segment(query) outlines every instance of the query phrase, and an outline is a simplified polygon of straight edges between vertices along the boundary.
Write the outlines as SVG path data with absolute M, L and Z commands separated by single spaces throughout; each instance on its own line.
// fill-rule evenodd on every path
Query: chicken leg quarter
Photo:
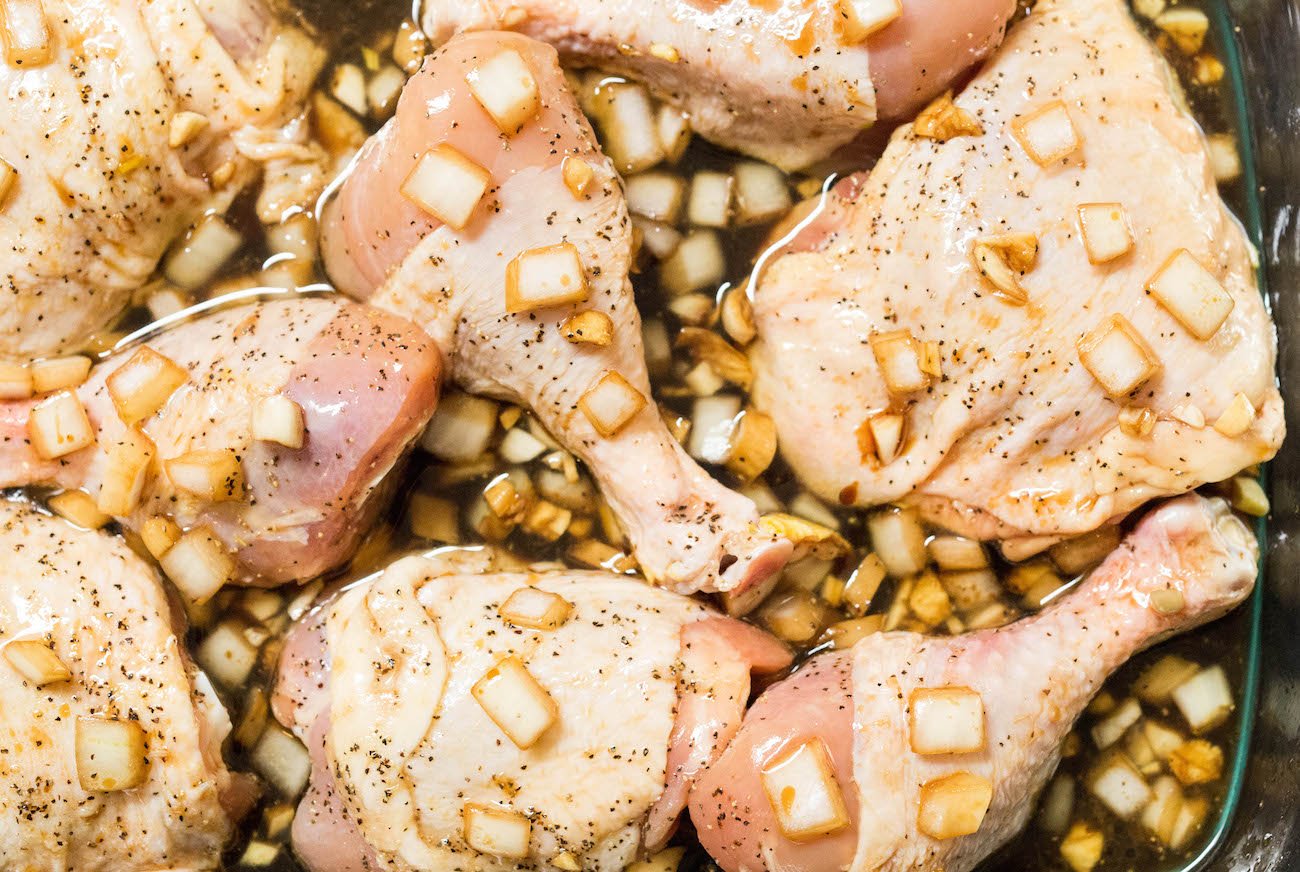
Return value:
M 628 277 L 631 254 L 631 227 L 618 180 L 568 89 L 552 48 L 515 34 L 479 33 L 456 38 L 430 57 L 404 90 L 394 119 L 366 145 L 354 170 L 324 215 L 322 247 L 328 273 L 341 290 L 420 323 L 444 353 L 454 379 L 468 390 L 527 405 L 552 434 L 588 465 L 630 539 L 642 568 L 655 580 L 680 592 L 742 590 L 779 572 L 792 549 L 789 542 L 758 529 L 755 504 L 718 483 L 692 461 L 668 432 L 653 401 L 641 345 L 640 323 Z M 462 231 L 435 219 L 401 192 L 418 159 L 446 145 L 492 176 Z M 567 244 L 580 260 L 586 286 L 583 301 L 514 311 L 506 304 L 510 266 L 520 255 Z M 539 95 L 534 113 L 512 134 L 504 134 L 472 94 L 467 79 L 488 62 L 513 54 L 525 65 Z M 641 406 L 617 428 L 602 432 L 583 406 L 594 387 L 619 380 Z M 580 311 L 608 319 L 613 335 L 605 345 L 566 339 L 565 322 Z M 575 169 L 584 176 L 580 186 L 573 182 Z
M 1245 599 L 1253 588 L 1258 554 L 1253 535 L 1222 501 L 1187 495 L 1154 509 L 1080 588 L 1034 616 L 1002 628 L 944 639 L 909 632 L 870 635 L 849 651 L 825 655 L 766 692 L 749 712 L 739 736 L 694 787 L 689 808 L 703 844 L 727 872 L 776 868 L 791 870 L 849 869 L 854 872 L 929 869 L 968 872 L 1025 826 L 1037 795 L 1057 766 L 1062 741 L 1107 676 L 1139 650 L 1223 615 Z M 851 823 L 833 834 L 796 843 L 783 836 L 759 781 L 762 768 L 811 737 L 824 741 Z M 977 692 L 982 700 L 985 739 L 983 751 L 955 755 L 924 755 L 914 752 L 908 713 L 918 690 L 956 687 Z M 919 829 L 918 816 L 924 786 L 962 771 L 991 784 L 991 801 L 977 831 L 939 841 Z M 1182 606 L 1174 610 L 1157 608 L 1154 595 L 1173 591 Z

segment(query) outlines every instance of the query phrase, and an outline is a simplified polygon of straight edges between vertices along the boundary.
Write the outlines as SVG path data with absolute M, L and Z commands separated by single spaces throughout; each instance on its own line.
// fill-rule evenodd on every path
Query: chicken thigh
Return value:
M 900 15 L 866 37 L 867 23 L 851 24 L 847 10 L 859 4 L 846 0 L 778 0 L 764 4 L 741 0 L 652 0 L 648 3 L 619 0 L 434 0 L 422 4 L 424 31 L 437 45 L 462 30 L 510 29 L 554 45 L 568 65 L 598 68 L 644 81 L 660 97 L 680 106 L 701 136 L 793 171 L 825 157 L 878 120 L 902 118 L 938 93 L 997 44 L 1017 4 L 1012 0 L 902 0 Z
M 854 506 L 911 501 L 944 526 L 981 538 L 1080 535 L 1153 499 L 1221 480 L 1275 453 L 1283 437 L 1282 403 L 1274 379 L 1275 333 L 1254 281 L 1251 246 L 1219 196 L 1200 130 L 1184 108 L 1165 63 L 1136 27 L 1121 0 L 1043 0 L 962 94 L 898 133 L 871 174 L 842 181 L 784 250 L 767 259 L 752 285 L 759 340 L 753 349 L 755 403 L 776 420 L 782 453 L 807 485 L 827 499 Z
M 170 558 L 156 551 L 168 573 L 191 595 L 201 599 L 171 570 L 172 561 L 184 572 L 195 552 L 212 571 L 210 594 L 223 580 L 267 585 L 309 578 L 347 561 L 384 501 L 386 476 L 418 436 L 437 402 L 440 366 L 437 352 L 414 324 L 342 298 L 304 297 L 226 308 L 154 334 L 97 365 L 81 388 L 42 399 L 0 404 L 0 487 L 36 484 L 84 490 L 96 495 L 100 509 L 139 531 L 162 522 L 186 547 Z M 53 448 L 43 441 L 50 425 L 76 442 Z
M 414 870 L 556 868 L 622 870 L 645 848 L 653 851 L 670 836 L 693 779 L 737 731 L 750 693 L 750 672 L 769 673 L 788 667 L 790 653 L 770 636 L 686 598 L 605 572 L 496 572 L 490 551 L 446 549 L 405 558 L 329 599 L 293 630 L 283 653 L 274 701 L 275 715 L 309 745 L 313 755 L 312 783 L 294 821 L 294 850 L 312 872 L 371 869 Z
M 170 243 L 208 211 L 222 212 L 255 177 L 262 161 L 312 160 L 313 153 L 301 141 L 306 123 L 298 117 L 324 55 L 302 30 L 288 23 L 264 0 L 195 3 L 190 0 L 22 0 L 11 13 L 25 22 L 26 50 L 10 46 L 8 64 L 0 64 L 0 89 L 6 96 L 0 118 L 0 338 L 0 360 L 25 360 L 78 346 L 117 317 L 148 278 Z
M 1007 627 L 943 639 L 908 632 L 871 635 L 848 651 L 819 656 L 793 676 L 769 689 L 751 709 L 738 736 L 693 788 L 689 809 L 703 845 L 727 872 L 742 870 L 970 870 L 1025 826 L 1037 795 L 1059 762 L 1061 742 L 1108 675 L 1140 649 L 1220 616 L 1245 599 L 1254 585 L 1257 553 L 1254 537 L 1221 501 L 1188 495 L 1153 510 L 1080 588 L 1036 615 Z M 833 778 L 828 789 L 842 795 L 844 818 L 824 835 L 791 840 L 783 832 L 762 785 L 779 761 L 803 747 L 821 748 Z M 973 701 L 982 745 L 966 753 L 935 753 L 921 741 L 918 724 L 937 716 L 918 707 L 932 703 L 937 692 Z M 955 783 L 979 798 L 966 835 L 936 838 L 933 797 Z
M 0 501 L 0 714 L 0 866 L 25 872 L 150 872 L 161 869 L 214 870 L 238 820 L 254 798 L 252 782 L 226 770 L 220 747 L 231 725 L 207 678 L 189 662 L 173 621 L 173 608 L 153 570 L 119 539 L 78 528 L 19 503 Z
M 457 37 L 432 56 L 406 86 L 393 120 L 365 146 L 357 165 L 323 216 L 323 254 L 330 276 L 341 290 L 422 324 L 445 355 L 452 375 L 467 390 L 525 404 L 555 437 L 588 465 L 631 541 L 643 570 L 653 579 L 680 592 L 744 590 L 778 573 L 791 551 L 790 543 L 760 529 L 754 503 L 720 485 L 690 459 L 666 428 L 653 401 L 641 343 L 640 322 L 628 277 L 632 231 L 618 179 L 568 90 L 553 49 L 517 34 L 480 33 Z M 473 91 L 492 104 L 496 90 L 522 95 L 523 110 L 505 134 Z

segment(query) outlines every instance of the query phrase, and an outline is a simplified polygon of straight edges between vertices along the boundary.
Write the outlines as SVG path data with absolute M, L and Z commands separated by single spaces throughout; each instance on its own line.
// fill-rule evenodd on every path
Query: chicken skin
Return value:
M 1001 628 L 946 639 L 905 632 L 870 635 L 848 651 L 823 655 L 765 693 L 747 715 L 740 734 L 693 788 L 689 809 L 703 845 L 727 872 L 779 868 L 787 870 L 970 870 L 1024 827 L 1036 798 L 1059 762 L 1062 741 L 1107 676 L 1143 648 L 1219 617 L 1243 601 L 1254 587 L 1257 555 L 1254 537 L 1222 501 L 1187 495 L 1154 509 L 1078 589 L 1034 616 Z M 764 768 L 810 738 L 822 741 L 847 813 L 847 825 L 822 837 L 793 841 L 782 833 L 760 782 Z M 984 740 L 980 750 L 955 754 L 917 753 L 916 720 L 908 719 L 921 694 L 942 689 L 978 694 Z M 927 789 L 958 772 L 990 792 L 987 809 L 973 833 L 950 838 L 933 838 L 918 822 Z
M 160 869 L 217 870 L 222 851 L 254 796 L 252 782 L 227 770 L 220 750 L 231 723 L 206 677 L 190 663 L 173 620 L 173 608 L 154 570 L 119 539 L 78 528 L 17 502 L 0 502 L 0 749 L 0 855 L 5 869 L 39 872 L 149 872 Z M 118 760 L 112 745 L 94 741 L 104 731 L 123 732 L 140 743 Z
M 1150 500 L 1223 479 L 1274 454 L 1284 435 L 1281 399 L 1274 380 L 1275 333 L 1254 281 L 1250 244 L 1219 196 L 1200 130 L 1175 94 L 1164 62 L 1118 0 L 1042 1 L 960 96 L 898 132 L 871 175 L 844 180 L 784 251 L 767 260 L 752 286 L 759 340 L 753 349 L 756 404 L 776 420 L 782 453 L 806 484 L 826 499 L 857 507 L 910 501 L 943 526 L 980 538 L 1052 537 L 1086 533 Z
M 880 119 L 900 120 L 948 86 L 999 42 L 1016 5 L 1015 0 L 969 0 L 956 4 L 939 0 L 903 0 L 899 17 L 865 38 L 850 33 L 840 0 L 753 2 L 746 0 L 652 0 L 648 3 L 628 0 L 432 0 L 421 5 L 423 29 L 437 45 L 465 30 L 513 30 L 554 45 L 567 65 L 597 68 L 645 82 L 655 94 L 683 109 L 695 130 L 710 140 L 793 171 L 827 156 Z
M 294 850 L 312 872 L 372 869 L 413 870 L 564 868 L 566 861 L 591 870 L 622 870 L 645 848 L 653 851 L 670 836 L 692 781 L 738 730 L 750 692 L 750 672 L 769 673 L 788 667 L 790 653 L 770 636 L 688 599 L 601 571 L 501 572 L 491 551 L 447 549 L 404 558 L 324 602 L 292 631 L 281 660 L 273 710 L 312 749 L 312 783 L 294 821 Z M 485 842 L 477 822 L 482 814 L 515 839 Z
M 304 297 L 230 307 L 149 335 L 143 344 L 128 347 L 101 362 L 75 394 L 93 431 L 93 444 L 56 458 L 43 454 L 33 438 L 33 420 L 58 397 L 0 404 L 0 487 L 36 484 L 89 491 L 111 513 L 138 532 L 159 516 L 169 518 L 182 529 L 209 531 L 233 558 L 229 581 L 267 585 L 310 578 L 347 561 L 385 501 L 387 476 L 419 435 L 437 403 L 440 367 L 438 353 L 414 324 L 342 298 Z M 139 371 L 140 362 L 160 359 L 177 374 L 176 386 L 153 412 L 128 425 L 117 373 Z M 256 438 L 254 421 L 266 402 L 283 403 L 301 418 L 301 445 Z M 136 492 L 121 512 L 104 505 L 106 487 L 120 488 L 120 465 L 138 456 L 143 462 Z M 215 469 L 224 478 L 197 488 L 181 473 Z
M 23 361 L 78 347 L 122 312 L 149 278 L 170 243 L 207 212 L 222 212 L 257 176 L 262 163 L 313 160 L 300 113 L 324 55 L 305 34 L 261 0 L 197 3 L 182 0 L 47 0 L 21 4 L 42 20 L 44 42 L 23 53 L 22 62 L 0 64 L 1 118 L 0 169 L 11 168 L 0 202 L 0 360 Z
M 778 573 L 792 550 L 789 542 L 760 530 L 754 503 L 719 484 L 689 458 L 669 432 L 653 402 L 641 342 L 640 322 L 628 277 L 633 234 L 618 179 L 567 87 L 552 48 L 515 34 L 479 33 L 456 38 L 430 57 L 405 88 L 394 119 L 364 147 L 356 167 L 324 214 L 322 249 L 329 275 L 342 291 L 420 323 L 443 352 L 452 377 L 465 389 L 528 406 L 555 438 L 587 464 L 632 543 L 641 566 L 652 579 L 678 592 L 744 590 Z M 485 186 L 460 230 L 416 204 L 423 196 L 409 187 L 425 162 L 450 153 L 478 168 L 469 172 Z M 503 58 L 521 67 L 537 94 L 532 112 L 504 134 L 472 92 L 470 79 Z M 519 294 L 521 263 L 539 253 L 575 259 L 581 274 L 564 277 L 580 290 L 570 301 L 531 305 L 508 300 L 513 286 Z M 588 342 L 567 326 L 578 315 L 607 325 L 609 336 Z M 611 420 L 593 408 L 612 395 L 620 413 Z M 434 188 L 457 187 L 443 177 Z

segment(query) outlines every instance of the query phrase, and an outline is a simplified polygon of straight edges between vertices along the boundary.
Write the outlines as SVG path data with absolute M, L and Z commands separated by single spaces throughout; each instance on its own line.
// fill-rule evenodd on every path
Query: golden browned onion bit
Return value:
M 576 313 L 563 322 L 561 330 L 567 340 L 576 344 L 589 344 L 605 348 L 612 342 L 614 326 L 611 318 L 604 313 L 594 310 L 585 310 Z
M 674 46 L 661 43 L 653 43 L 649 49 L 649 54 L 657 59 L 664 61 L 668 63 L 675 64 L 680 61 L 680 53 Z
M 935 100 L 923 110 L 914 122 L 913 129 L 917 136 L 945 142 L 961 136 L 978 136 L 984 133 L 983 127 L 973 115 L 955 104 L 950 91 Z
M 768 468 L 775 457 L 777 446 L 777 433 L 773 418 L 754 409 L 746 409 L 736 420 L 735 431 L 732 438 L 733 446 L 731 455 L 724 465 L 742 481 L 749 482 L 756 478 Z
M 1118 417 L 1119 427 L 1124 434 L 1133 438 L 1144 438 L 1152 432 L 1157 419 L 1155 413 L 1146 407 L 1128 406 L 1120 410 Z
M 1037 263 L 1038 243 L 1036 235 L 1022 232 L 996 235 L 977 239 L 973 245 L 971 253 L 972 263 L 981 276 L 1012 302 L 1019 304 L 1027 303 L 1028 297 L 1020 282 L 1020 278 L 1032 270 Z

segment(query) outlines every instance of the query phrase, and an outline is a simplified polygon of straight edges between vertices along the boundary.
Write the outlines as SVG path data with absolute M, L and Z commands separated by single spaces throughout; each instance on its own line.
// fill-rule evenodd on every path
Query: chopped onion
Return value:
M 1174 408 L 1170 413 L 1171 417 L 1196 429 L 1200 429 L 1204 427 L 1206 422 L 1203 412 L 1195 404 L 1189 403 L 1184 403 Z
M 463 810 L 463 833 L 466 843 L 477 852 L 494 856 L 521 860 L 528 857 L 531 834 L 531 822 L 525 815 L 475 803 L 465 803 Z
M 167 280 L 172 284 L 187 290 L 194 290 L 208 283 L 244 244 L 242 235 L 226 223 L 220 216 L 213 214 L 205 217 L 174 246 L 164 266 L 163 272 Z
M 570 510 L 557 506 L 545 500 L 535 500 L 522 520 L 521 525 L 525 531 L 546 541 L 553 542 L 562 537 L 568 530 L 573 520 L 573 515 Z
M 1014 304 L 1023 304 L 1029 299 L 1019 280 L 1037 264 L 1038 240 L 1033 233 L 1008 233 L 978 239 L 972 244 L 971 255 L 972 262 L 979 274 Z
M 574 543 L 567 552 L 570 559 L 579 564 L 594 569 L 606 569 L 620 574 L 636 570 L 636 561 L 626 553 L 598 540 L 586 539 Z
M 640 174 L 625 180 L 625 191 L 629 211 L 654 221 L 670 224 L 676 223 L 684 200 L 686 187 L 682 178 L 674 173 L 655 171 Z
M 1234 438 L 1247 432 L 1255 420 L 1256 414 L 1255 408 L 1248 397 L 1242 393 L 1237 393 L 1225 410 L 1214 423 L 1213 428 L 1225 437 Z
M 32 371 L 28 366 L 16 363 L 0 361 L 0 401 L 23 400 L 31 397 L 34 392 L 34 385 Z
M 837 25 L 846 44 L 858 44 L 864 42 L 870 36 L 886 27 L 902 15 L 902 0 L 836 0 Z
M 339 103 L 321 91 L 315 91 L 312 96 L 312 104 L 313 127 L 317 137 L 329 152 L 337 157 L 351 156 L 365 142 L 367 135 L 366 129 L 358 119 Z
M 927 755 L 974 753 L 986 748 L 983 697 L 971 688 L 962 686 L 947 686 L 934 688 L 919 688 L 912 691 L 909 702 L 910 726 L 910 746 L 915 753 Z
M 1076 821 L 1062 840 L 1059 849 L 1062 857 L 1074 872 L 1090 872 L 1100 863 L 1104 849 L 1105 839 L 1102 832 L 1083 821 Z
M 193 142 L 210 125 L 209 118 L 199 113 L 191 111 L 181 111 L 174 114 L 170 119 L 168 141 L 169 146 L 174 149 L 181 148 Z
M 1120 740 L 1128 729 L 1140 720 L 1142 716 L 1142 708 L 1136 699 L 1128 698 L 1106 717 L 1093 726 L 1091 733 L 1094 742 L 1099 749 L 1104 750 L 1110 747 Z
M 886 567 L 877 554 L 868 552 L 846 583 L 842 596 L 843 603 L 850 614 L 856 616 L 864 615 L 870 610 L 872 602 L 887 574 Z
M 572 604 L 557 594 L 534 587 L 522 587 L 513 592 L 499 608 L 499 614 L 504 621 L 513 625 L 539 630 L 555 630 L 567 621 L 573 608 Z
M 299 796 L 305 789 L 311 768 L 310 756 L 306 748 L 292 735 L 273 723 L 265 730 L 252 751 L 251 758 L 254 768 L 278 790 L 281 796 L 291 798 Z
M 1092 772 L 1089 779 L 1089 788 L 1096 798 L 1119 818 L 1129 820 L 1137 816 L 1152 798 L 1152 791 L 1126 756 L 1121 753 L 1113 753 L 1105 756 Z
M 1090 262 L 1094 264 L 1103 264 L 1114 260 L 1129 252 L 1134 245 L 1125 210 L 1121 203 L 1092 203 L 1080 205 L 1077 210 L 1081 233 Z
M 766 470 L 775 458 L 777 446 L 777 433 L 774 421 L 771 417 L 754 409 L 746 409 L 735 419 L 729 455 L 725 462 L 726 468 L 743 481 L 751 481 Z
M 934 572 L 926 570 L 915 579 L 907 598 L 907 604 L 916 618 L 925 624 L 927 628 L 931 628 L 952 618 L 952 603 L 947 593 Z
M 165 287 L 150 293 L 146 301 L 146 307 L 152 319 L 158 321 L 176 314 L 192 305 L 192 300 L 183 292 L 175 288 Z
M 1049 549 L 1050 558 L 1060 570 L 1068 575 L 1077 575 L 1093 568 L 1118 547 L 1122 533 L 1117 525 L 1109 525 L 1084 535 L 1062 541 Z
M 913 392 L 929 385 L 930 377 L 921 367 L 921 346 L 908 330 L 898 330 L 885 333 L 873 333 L 869 340 L 875 359 L 888 389 L 892 393 L 899 394 Z
M 132 426 L 160 410 L 177 390 L 189 380 L 188 371 L 147 346 L 141 346 L 120 366 L 107 377 L 106 384 L 116 410 L 123 423 Z
M 341 64 L 335 67 L 330 79 L 329 91 L 332 97 L 357 115 L 365 116 L 367 107 L 364 72 L 355 64 Z
M 692 293 L 672 298 L 668 303 L 667 309 L 687 326 L 700 327 L 710 323 L 714 312 L 714 298 L 703 293 Z
M 491 117 L 503 134 L 512 135 L 520 131 L 525 124 L 536 115 L 540 107 L 539 91 L 535 77 L 524 58 L 515 50 L 504 50 L 471 70 L 465 77 L 475 98 Z
M 83 490 L 71 490 L 49 497 L 47 503 L 51 511 L 83 529 L 100 529 L 108 523 L 112 518 L 98 509 L 95 499 Z
M 165 516 L 155 516 L 147 519 L 140 528 L 140 535 L 147 549 L 156 560 L 160 560 L 181 537 L 182 532 L 177 524 L 171 519 Z
M 752 306 L 747 293 L 745 283 L 727 290 L 720 308 L 720 317 L 723 328 L 734 341 L 743 347 L 753 341 L 757 332 Z
M 864 440 L 866 436 L 870 437 L 870 449 L 881 465 L 887 465 L 893 462 L 898 456 L 902 447 L 906 419 L 903 415 L 879 413 L 867 419 L 864 430 L 859 432 L 859 440 Z
M 279 857 L 281 846 L 274 843 L 255 839 L 249 841 L 238 861 L 239 867 L 247 867 L 258 868 L 272 865 Z
M 924 528 L 914 510 L 893 508 L 877 512 L 868 518 L 867 525 L 873 550 L 880 558 L 891 576 L 901 578 L 917 574 L 926 567 L 927 559 Z
M 1167 0 L 1133 0 L 1133 10 L 1140 16 L 1152 21 L 1162 13 L 1165 9 L 1167 4 Z
M 745 226 L 770 222 L 785 215 L 793 207 L 788 181 L 784 172 L 769 164 L 753 161 L 740 161 L 733 167 L 735 214 L 736 224 Z
M 1127 406 L 1120 410 L 1117 419 L 1121 432 L 1132 438 L 1145 438 L 1153 432 L 1157 419 L 1156 415 L 1149 408 L 1137 406 Z
M 32 639 L 14 639 L 3 646 L 4 656 L 11 666 L 20 673 L 27 682 L 38 688 L 69 680 L 72 676 L 71 672 L 53 649 L 43 641 Z
M 576 313 L 564 321 L 560 328 L 566 339 L 575 344 L 588 344 L 606 348 L 613 341 L 614 325 L 612 320 L 606 313 L 595 310 L 585 310 Z
M 760 778 L 782 834 L 791 840 L 802 841 L 820 837 L 846 828 L 850 823 L 840 786 L 837 782 L 825 743 L 819 738 L 812 738 L 777 757 L 762 768 Z
M 851 548 L 843 537 L 830 526 L 788 514 L 770 513 L 760 517 L 758 524 L 760 530 L 788 539 L 795 547 L 795 556 L 791 559 L 798 560 L 809 555 L 823 559 L 833 559 L 850 552 Z M 792 501 L 791 510 L 803 510 L 807 514 L 829 514 L 817 503 L 821 513 L 809 512 Z M 828 519 L 838 525 L 838 520 L 831 514 Z
M 713 171 L 697 171 L 692 178 L 687 208 L 687 218 L 691 224 L 702 227 L 723 228 L 729 226 L 734 192 L 734 179 L 730 174 Z
M 489 508 L 495 516 L 511 524 L 518 523 L 528 509 L 529 502 L 516 488 L 509 475 L 503 473 L 495 478 L 484 488 L 483 497 Z
M 1081 362 L 1103 389 L 1112 397 L 1118 398 L 1128 395 L 1156 374 L 1162 368 L 1154 352 L 1132 325 L 1120 314 L 1110 316 L 1078 341 L 1077 348 Z
M 1197 664 L 1176 655 L 1166 655 L 1143 671 L 1133 685 L 1133 691 L 1141 700 L 1156 705 L 1165 705 L 1170 701 L 1173 690 L 1200 672 Z
M 507 462 L 514 464 L 522 464 L 530 462 L 546 452 L 547 446 L 526 430 L 517 427 L 508 430 L 500 445 L 498 454 Z
M 7 62 L 14 67 L 35 67 L 47 63 L 51 58 L 50 32 L 41 0 L 5 0 L 3 7 L 3 28 Z
M 1186 847 L 1190 840 L 1199 830 L 1204 823 L 1208 815 L 1210 807 L 1206 798 L 1202 796 L 1189 799 L 1183 803 L 1171 832 L 1169 845 L 1172 850 L 1179 851 Z
M 1242 174 L 1242 164 L 1236 140 L 1232 133 L 1218 133 L 1209 135 L 1206 140 L 1207 152 L 1210 166 L 1217 183 L 1224 184 L 1234 181 Z M 4 184 L 0 177 L 0 199 L 3 199 Z
M 763 604 L 757 615 L 759 622 L 772 634 L 783 641 L 796 645 L 810 643 L 822 629 L 825 612 L 812 595 L 801 589 L 771 598 Z
M 448 392 L 441 399 L 434 415 L 421 438 L 421 447 L 441 460 L 456 463 L 470 462 L 484 455 L 496 430 L 498 410 L 497 403 L 491 400 L 459 392 Z
M 519 313 L 548 307 L 580 302 L 587 300 L 589 288 L 578 250 L 572 243 L 565 242 L 554 245 L 525 251 L 512 260 L 506 268 L 506 310 L 511 313 Z
M 959 536 L 942 535 L 933 537 L 928 544 L 928 550 L 931 557 L 940 568 L 946 570 L 971 570 L 982 569 L 988 566 L 988 556 L 983 546 L 979 541 Z
M 1031 158 L 1041 166 L 1046 167 L 1064 159 L 1074 153 L 1080 147 L 1080 139 L 1065 105 L 1061 100 L 1053 100 L 1028 115 L 1016 118 L 1011 124 L 1013 135 Z
M 883 616 L 878 614 L 838 622 L 827 627 L 819 641 L 819 644 L 828 643 L 833 650 L 847 650 L 853 647 L 863 639 L 882 630 L 883 624 Z
M 1175 824 L 1184 801 L 1183 793 L 1176 779 L 1169 776 L 1163 776 L 1155 780 L 1152 786 L 1153 797 L 1143 810 L 1141 816 L 1142 825 L 1154 836 L 1166 845 L 1170 844 Z
M 971 113 L 955 104 L 950 91 L 935 100 L 920 113 L 913 123 L 913 130 L 916 136 L 944 142 L 962 136 L 978 136 L 983 134 L 983 127 Z
M 679 296 L 703 289 L 713 290 L 722 280 L 726 270 L 726 258 L 718 237 L 713 230 L 701 229 L 692 232 L 681 240 L 673 254 L 662 263 L 660 274 L 661 283 L 672 296 Z
M 1202 734 L 1225 722 L 1234 708 L 1232 694 L 1225 672 L 1221 666 L 1216 665 L 1202 670 L 1173 689 L 1170 696 L 1194 733 Z
M 594 168 L 586 160 L 573 156 L 566 156 L 563 161 L 561 169 L 563 182 L 575 198 L 583 198 L 595 176 Z
M 468 225 L 491 182 L 491 173 L 450 145 L 442 143 L 422 155 L 400 187 L 403 196 L 430 215 L 456 230 L 462 230 Z
M 661 850 L 644 860 L 637 861 L 626 868 L 623 872 L 677 872 L 686 850 L 682 845 Z M 575 870 L 567 870 L 567 872 L 577 872 L 576 867 Z
M 989 779 L 972 773 L 961 771 L 926 783 L 921 788 L 917 824 L 919 830 L 934 839 L 943 840 L 969 835 L 979 830 L 993 796 L 993 785 Z
M 261 398 L 254 406 L 252 416 L 252 435 L 255 440 L 276 443 L 295 450 L 302 448 L 305 440 L 305 426 L 303 409 L 299 404 L 281 393 Z
M 956 608 L 969 615 L 999 599 L 1002 590 L 996 575 L 990 568 L 972 570 L 948 571 L 941 573 L 940 580 Z
M 366 98 L 372 116 L 381 120 L 390 117 L 394 111 L 401 93 L 405 86 L 407 79 L 406 72 L 391 64 L 385 64 L 372 75 L 366 86 Z
M 207 601 L 223 586 L 232 579 L 235 571 L 235 562 L 224 546 L 207 527 L 197 527 L 185 533 L 159 560 L 162 569 L 175 585 L 190 601 L 201 604 Z
M 559 711 L 553 699 L 531 674 L 521 660 L 512 656 L 501 660 L 473 685 L 470 692 L 486 713 L 518 748 L 526 749 L 534 745 L 558 719 Z
M 1234 309 L 1234 301 L 1216 277 L 1185 249 L 1180 249 L 1171 256 L 1147 283 L 1146 290 L 1190 332 L 1199 339 L 1207 340 L 1215 334 Z
M 78 387 L 86 381 L 91 365 L 90 357 L 82 355 L 69 356 L 35 361 L 29 365 L 32 389 L 36 394 L 41 394 Z
M 408 74 L 413 74 L 418 71 L 428 50 L 428 40 L 424 33 L 414 24 L 409 19 L 401 23 L 393 44 L 392 55 L 394 62 Z
M 39 456 L 46 459 L 60 458 L 94 444 L 96 440 L 95 431 L 77 394 L 62 390 L 37 404 L 31 411 L 27 427 L 28 434 L 32 447 Z
M 105 514 L 122 517 L 132 513 L 140 501 L 156 451 L 153 442 L 139 430 L 127 430 L 120 439 L 108 447 L 104 469 L 97 498 L 97 508 Z
M 189 452 L 163 462 L 166 473 L 173 486 L 179 490 L 213 502 L 238 501 L 244 497 L 244 475 L 239 455 L 234 450 L 209 450 L 204 449 Z
M 238 620 L 228 619 L 216 625 L 197 647 L 194 657 L 202 669 L 221 686 L 228 690 L 236 690 L 244 686 L 258 662 L 259 648 L 251 643 L 244 632 L 245 628 Z
M 1180 7 L 1162 12 L 1155 19 L 1156 26 L 1171 38 L 1183 53 L 1190 56 L 1198 53 L 1202 47 L 1209 28 L 1208 16 L 1200 9 L 1185 7 Z
M 579 401 L 579 407 L 597 432 L 606 438 L 616 436 L 647 404 L 647 399 L 620 374 L 614 371 L 607 371 L 596 383 L 583 394 Z
M 628 82 L 612 81 L 601 84 L 595 98 L 595 115 L 604 134 L 602 141 L 605 151 L 620 172 L 626 176 L 646 170 L 662 161 L 665 155 L 654 105 L 644 86 Z
M 633 216 L 632 221 L 635 228 L 640 231 L 642 242 L 645 248 L 655 259 L 662 261 L 671 257 L 681 243 L 682 235 L 676 228 L 660 222 L 651 221 L 638 216 Z
M 86 792 L 100 792 L 128 790 L 144 783 L 149 771 L 145 732 L 138 722 L 131 720 L 119 720 L 100 717 L 80 716 L 76 720 L 75 739 L 75 756 L 79 785 Z
M 690 142 L 691 136 L 691 129 L 688 116 L 680 110 L 668 104 L 663 104 L 658 109 L 655 120 L 659 141 L 665 157 L 670 163 L 676 163 L 683 155 Z
M 1069 825 L 1075 802 L 1075 784 L 1072 776 L 1062 773 L 1055 777 L 1044 792 L 1037 817 L 1040 828 L 1049 833 L 1056 835 L 1064 834 Z
M 721 336 L 713 331 L 697 327 L 685 327 L 679 333 L 675 343 L 677 347 L 687 349 L 696 362 L 705 362 L 725 380 L 745 390 L 751 386 L 753 378 L 753 371 L 747 356 L 732 346 Z

